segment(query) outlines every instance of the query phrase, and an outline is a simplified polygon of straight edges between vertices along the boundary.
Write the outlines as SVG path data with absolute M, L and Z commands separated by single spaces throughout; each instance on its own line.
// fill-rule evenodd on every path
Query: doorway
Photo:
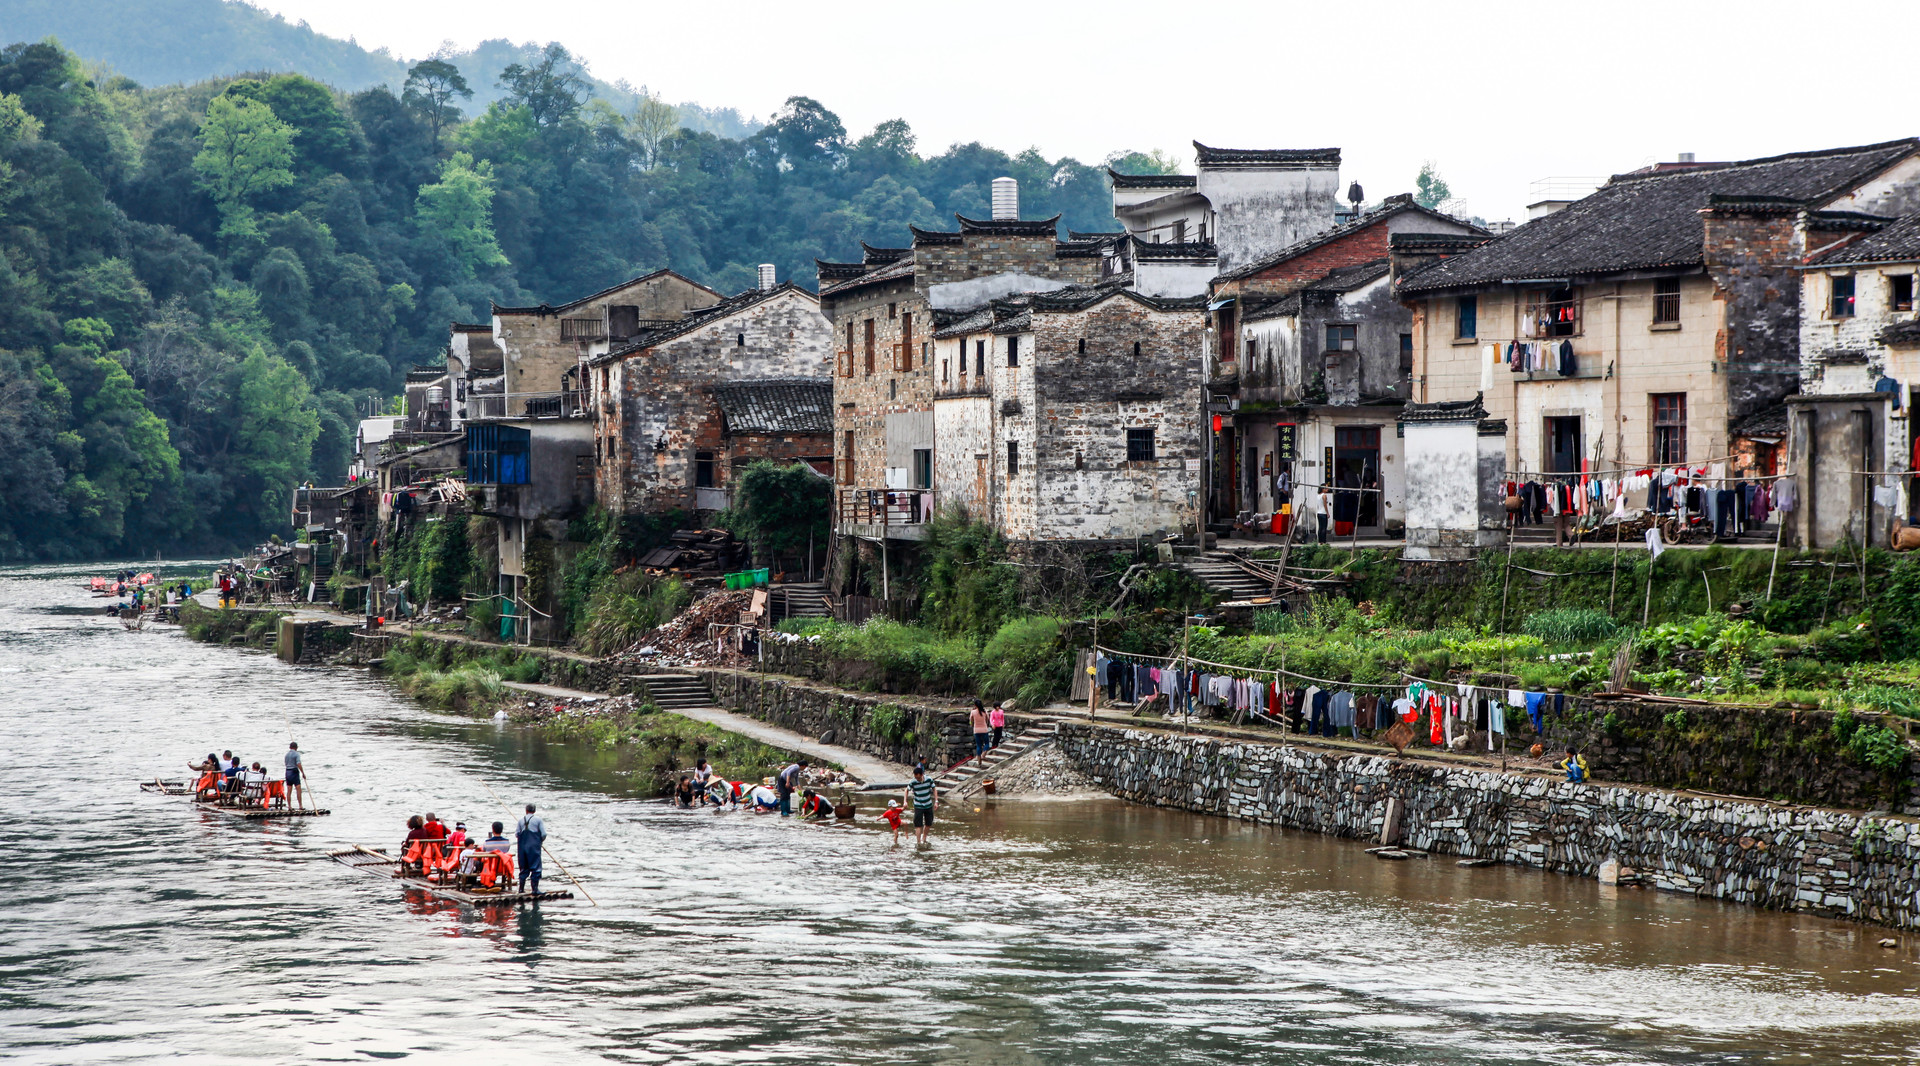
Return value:
M 1383 529 L 1380 468 L 1380 428 L 1375 426 L 1347 426 L 1334 428 L 1334 482 L 1336 490 L 1373 490 L 1357 492 L 1355 502 L 1356 523 L 1361 534 L 1378 536 Z M 1342 511 L 1336 498 L 1336 517 Z
M 1544 464 L 1545 472 L 1551 474 L 1575 474 L 1580 472 L 1582 452 L 1582 416 L 1552 416 L 1545 418 L 1545 449 Z

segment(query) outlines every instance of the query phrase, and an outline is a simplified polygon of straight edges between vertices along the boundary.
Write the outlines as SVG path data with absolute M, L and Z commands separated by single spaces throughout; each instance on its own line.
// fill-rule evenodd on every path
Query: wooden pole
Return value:
M 1613 555 L 1609 595 L 1609 615 L 1613 615 L 1615 608 L 1615 595 L 1617 587 L 1618 569 L 1622 545 L 1623 522 L 1616 521 L 1616 546 Z
M 1649 563 L 1643 612 L 1642 627 L 1644 628 L 1648 623 L 1650 616 L 1651 589 L 1654 567 L 1657 558 L 1650 549 L 1649 556 Z
M 1777 521 L 1776 542 L 1773 550 L 1766 596 L 1766 600 L 1770 602 L 1772 597 L 1781 545 L 1783 539 L 1786 522 L 1783 514 L 1775 512 L 1778 516 Z

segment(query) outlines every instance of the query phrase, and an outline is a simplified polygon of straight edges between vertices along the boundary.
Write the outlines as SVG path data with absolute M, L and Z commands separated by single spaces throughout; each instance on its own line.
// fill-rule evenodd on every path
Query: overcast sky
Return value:
M 1828 8 L 1754 0 L 1560 3 L 1108 2 L 813 2 L 640 3 L 593 0 L 252 0 L 321 32 L 418 59 L 447 39 L 464 48 L 487 38 L 561 42 L 602 78 L 644 84 L 669 100 L 733 107 L 765 119 L 790 95 L 810 95 L 838 114 L 856 136 L 889 117 L 908 119 L 925 154 L 965 140 L 1097 161 L 1114 150 L 1162 148 L 1191 162 L 1190 141 L 1230 147 L 1344 149 L 1343 179 L 1361 181 L 1370 201 L 1411 188 L 1422 161 L 1433 160 L 1468 215 L 1523 218 L 1532 181 L 1552 176 L 1605 176 L 1692 151 L 1702 160 L 1746 158 L 1920 134 L 1905 48 L 1920 27 L 1920 3 L 1870 0 Z

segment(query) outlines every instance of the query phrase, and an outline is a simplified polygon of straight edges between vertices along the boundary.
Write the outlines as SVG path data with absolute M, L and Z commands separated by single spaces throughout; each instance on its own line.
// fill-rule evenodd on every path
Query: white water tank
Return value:
M 992 219 L 997 220 L 1016 220 L 1020 217 L 1018 183 L 1015 178 L 1003 176 L 992 180 Z
M 758 288 L 762 291 L 769 291 L 776 287 L 776 269 L 774 264 L 768 263 L 758 265 Z

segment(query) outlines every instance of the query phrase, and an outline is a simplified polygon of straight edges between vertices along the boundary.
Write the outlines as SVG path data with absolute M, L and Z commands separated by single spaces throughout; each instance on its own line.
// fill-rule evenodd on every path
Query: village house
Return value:
M 1792 541 L 1814 548 L 1861 542 L 1884 545 L 1895 520 L 1914 524 L 1920 502 L 1910 477 L 1916 440 L 1911 408 L 1920 396 L 1920 324 L 1914 302 L 1915 277 L 1920 273 L 1920 214 L 1893 219 L 1851 214 L 1835 217 L 1803 212 L 1798 220 L 1809 252 L 1800 293 L 1801 395 L 1790 397 L 1787 406 L 1791 446 L 1786 468 L 1804 488 L 1805 502 L 1789 527 Z
M 958 503 L 1014 541 L 1103 541 L 1177 532 L 1189 524 L 1200 440 L 1192 428 L 1200 402 L 1199 356 L 1204 325 L 1204 298 L 1156 298 L 1112 283 L 1009 296 L 954 320 L 935 333 L 933 488 L 941 502 Z
M 577 403 L 585 388 L 577 376 L 581 362 L 598 346 L 622 345 L 645 332 L 678 323 L 692 312 L 722 302 L 721 294 L 665 268 L 559 306 L 493 307 L 491 334 L 502 367 L 498 390 L 470 390 L 465 401 L 470 417 L 494 417 L 555 409 L 566 403 Z
M 836 479 L 836 528 L 846 534 L 877 539 L 917 539 L 939 501 L 935 488 L 934 373 L 931 354 L 936 315 L 964 313 L 1011 294 L 1099 281 L 1103 262 L 1094 241 L 1059 241 L 1056 219 L 1020 220 L 1016 182 L 1004 177 L 994 182 L 993 219 L 978 220 L 957 216 L 957 231 L 912 230 L 912 247 L 900 249 L 867 248 L 861 264 L 819 262 L 821 308 L 833 327 L 834 468 Z
M 622 344 L 603 344 L 583 363 L 594 419 L 600 503 L 616 513 L 711 513 L 729 506 L 729 488 L 738 470 L 757 458 L 802 461 L 827 474 L 832 464 L 831 329 L 816 296 L 790 283 L 775 285 L 771 266 L 761 267 L 762 286 L 630 336 Z
M 1410 398 L 1411 312 L 1395 297 L 1391 241 L 1410 234 L 1475 245 L 1491 236 L 1476 226 L 1420 206 L 1408 195 L 1398 195 L 1347 222 L 1218 274 L 1209 286 L 1214 344 L 1205 365 L 1210 410 L 1223 417 L 1213 434 L 1209 509 L 1213 520 L 1273 530 L 1269 515 L 1328 484 L 1368 490 L 1353 494 L 1356 530 L 1362 536 L 1396 535 L 1403 526 L 1404 473 L 1393 430 L 1400 406 Z
M 1773 472 L 1735 463 L 1735 429 L 1781 403 L 1799 384 L 1801 333 L 1801 270 L 1808 242 L 1836 241 L 1851 224 L 1843 213 L 1896 214 L 1920 191 L 1920 143 L 1912 139 L 1729 163 L 1696 165 L 1616 176 L 1593 194 L 1471 250 L 1440 257 L 1404 275 L 1397 288 L 1412 310 L 1412 399 L 1425 403 L 1482 400 L 1490 419 L 1506 423 L 1507 475 L 1517 481 L 1568 479 L 1586 473 L 1684 466 L 1707 471 L 1709 490 L 1722 478 Z M 1664 507 L 1668 498 L 1656 483 L 1646 502 Z M 1755 463 L 1771 461 L 1757 449 L 1746 450 Z M 1459 486 L 1461 493 L 1485 493 L 1488 486 Z

